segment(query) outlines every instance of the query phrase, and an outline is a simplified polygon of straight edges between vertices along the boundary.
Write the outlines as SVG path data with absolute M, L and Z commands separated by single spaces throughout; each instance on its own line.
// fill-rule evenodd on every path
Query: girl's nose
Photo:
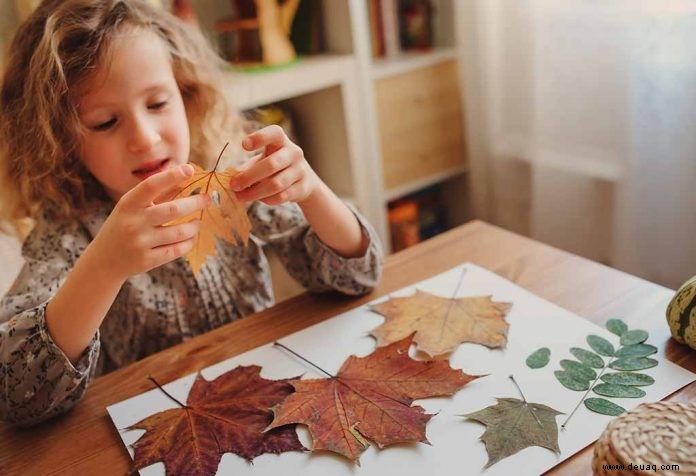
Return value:
M 133 117 L 130 141 L 130 147 L 133 152 L 136 152 L 150 149 L 159 142 L 161 138 L 156 125 L 155 122 L 148 118 L 140 117 Z

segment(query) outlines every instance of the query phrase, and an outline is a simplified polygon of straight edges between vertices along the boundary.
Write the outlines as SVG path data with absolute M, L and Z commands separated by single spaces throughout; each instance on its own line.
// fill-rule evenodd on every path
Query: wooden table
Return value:
M 145 377 L 152 374 L 161 384 L 176 379 L 339 314 L 373 299 L 449 269 L 462 262 L 469 261 L 489 269 L 529 290 L 537 295 L 601 325 L 610 317 L 620 317 L 632 327 L 640 327 L 650 332 L 651 342 L 659 347 L 659 356 L 696 372 L 696 352 L 671 340 L 664 315 L 665 308 L 673 293 L 668 289 L 478 221 L 474 221 L 387 258 L 383 278 L 378 288 L 371 294 L 358 299 L 303 294 L 268 309 L 166 350 L 95 380 L 90 386 L 83 400 L 68 414 L 29 429 L 16 429 L 0 423 L 0 474 L 126 474 L 131 460 L 105 408 L 110 405 L 150 389 L 152 385 Z M 592 447 L 588 447 L 552 470 L 551 474 L 591 474 Z M 696 398 L 696 382 L 669 397 L 670 400 L 687 401 Z

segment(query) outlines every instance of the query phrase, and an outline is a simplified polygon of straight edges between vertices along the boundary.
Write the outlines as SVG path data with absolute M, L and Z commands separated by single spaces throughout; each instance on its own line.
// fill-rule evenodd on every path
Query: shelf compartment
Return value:
M 376 94 L 384 185 L 388 191 L 406 189 L 424 177 L 431 177 L 449 173 L 453 170 L 459 170 L 466 166 L 460 93 L 458 83 L 457 62 L 449 61 L 393 77 L 381 79 L 376 83 Z

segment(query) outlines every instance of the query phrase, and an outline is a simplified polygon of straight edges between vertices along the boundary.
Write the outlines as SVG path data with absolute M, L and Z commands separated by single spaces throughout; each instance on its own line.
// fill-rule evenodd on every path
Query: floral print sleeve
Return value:
M 255 202 L 247 212 L 252 223 L 252 232 L 255 236 L 275 250 L 291 276 L 310 291 L 317 292 L 335 290 L 348 295 L 358 295 L 367 293 L 375 287 L 382 272 L 383 252 L 379 238 L 373 228 L 353 207 L 349 206 L 359 222 L 362 232 L 370 241 L 364 256 L 345 259 L 322 242 L 306 220 L 298 205 L 291 203 L 271 207 L 259 202 Z
M 24 265 L 11 289 L 0 303 L 0 419 L 20 425 L 30 425 L 67 411 L 81 398 L 89 381 L 95 373 L 99 351 L 99 337 L 98 331 L 79 360 L 74 366 L 53 340 L 47 328 L 45 317 L 46 306 L 87 244 L 87 237 L 77 224 L 61 226 L 50 225 L 40 220 L 23 245 Z

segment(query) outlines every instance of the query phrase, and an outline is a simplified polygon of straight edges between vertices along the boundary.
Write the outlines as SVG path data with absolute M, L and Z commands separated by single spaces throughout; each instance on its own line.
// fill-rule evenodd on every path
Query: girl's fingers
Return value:
M 291 149 L 285 147 L 243 169 L 233 176 L 230 182 L 230 186 L 235 193 L 250 187 L 266 178 L 270 177 L 286 168 L 292 164 L 295 155 Z
M 174 225 L 158 227 L 154 233 L 152 247 L 154 248 L 172 244 L 188 240 L 194 238 L 200 230 L 200 220 L 193 220 L 191 221 Z
M 248 151 L 253 151 L 265 146 L 273 150 L 283 147 L 286 143 L 287 137 L 283 129 L 277 125 L 269 125 L 247 136 L 242 142 L 242 146 Z
M 297 168 L 286 168 L 280 172 L 248 188 L 236 193 L 237 199 L 245 201 L 261 200 L 272 195 L 281 194 L 302 178 L 301 170 Z
M 261 199 L 262 202 L 268 205 L 278 205 L 290 201 L 296 201 L 300 198 L 306 196 L 304 181 L 298 181 L 290 187 L 279 193 Z
M 152 250 L 151 259 L 150 263 L 152 268 L 165 264 L 184 255 L 194 247 L 194 238 L 189 238 L 189 239 L 175 243 L 157 247 Z
M 143 207 L 151 205 L 156 199 L 193 175 L 194 169 L 190 164 L 185 164 L 180 166 L 171 168 L 159 173 L 153 175 L 145 179 L 124 195 L 122 200 L 137 207 Z
M 154 225 L 162 225 L 177 219 L 202 210 L 211 202 L 211 198 L 205 194 L 197 194 L 151 206 L 146 212 L 148 215 L 148 222 Z

